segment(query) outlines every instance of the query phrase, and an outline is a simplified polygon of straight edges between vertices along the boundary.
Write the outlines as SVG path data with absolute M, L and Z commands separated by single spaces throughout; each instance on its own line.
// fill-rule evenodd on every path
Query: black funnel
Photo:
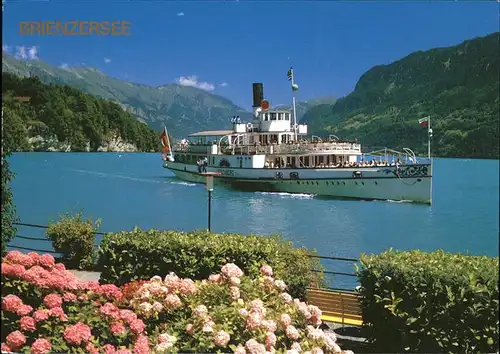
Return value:
M 260 107 L 261 105 L 262 100 L 264 99 L 263 90 L 263 84 L 261 83 L 253 83 L 253 107 Z

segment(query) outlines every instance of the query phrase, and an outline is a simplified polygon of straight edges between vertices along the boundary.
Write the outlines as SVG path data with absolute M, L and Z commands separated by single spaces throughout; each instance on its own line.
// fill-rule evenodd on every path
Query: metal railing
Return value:
M 219 151 L 223 154 L 229 155 L 234 154 L 295 154 L 318 153 L 337 153 L 341 152 L 350 154 L 355 153 L 361 154 L 361 145 L 354 143 L 340 143 L 319 142 L 315 143 L 283 144 L 259 145 L 221 145 Z M 197 153 L 208 153 L 211 149 L 211 145 L 180 145 L 175 146 L 174 150 L 177 151 Z
M 329 268 L 322 264 L 322 265 L 325 270 L 319 269 L 311 269 L 312 272 L 321 273 L 325 275 L 325 282 L 333 282 L 332 276 L 335 277 L 335 282 L 341 283 L 341 285 L 358 283 L 355 281 L 337 281 L 337 276 L 350 278 L 352 280 L 358 276 L 354 273 L 343 271 L 330 270 L 333 268 Z M 344 266 L 348 263 L 353 265 L 359 262 L 359 260 L 354 258 L 328 256 L 309 254 L 308 257 L 327 261 L 334 261 L 343 262 Z M 34 252 L 49 253 L 54 255 L 58 255 L 60 254 L 53 249 L 43 249 L 18 245 L 10 243 L 7 247 L 10 249 L 16 249 Z M 52 243 L 52 241 L 46 237 L 28 236 L 17 234 L 12 241 L 18 239 Z M 39 229 L 46 229 L 49 227 L 45 225 L 15 222 L 14 225 L 24 227 Z M 321 288 L 325 289 L 338 291 L 353 292 L 355 291 L 354 287 L 332 287 L 324 284 Z M 103 236 L 108 233 L 103 232 L 94 232 L 94 234 Z

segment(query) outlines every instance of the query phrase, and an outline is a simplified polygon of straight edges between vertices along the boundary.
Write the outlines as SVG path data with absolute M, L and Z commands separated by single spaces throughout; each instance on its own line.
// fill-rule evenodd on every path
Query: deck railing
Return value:
M 296 154 L 319 153 L 338 153 L 340 152 L 348 154 L 361 154 L 361 148 L 360 144 L 352 143 L 339 143 L 320 142 L 316 143 L 284 144 L 258 145 L 246 145 L 242 144 L 229 146 L 225 145 L 220 145 L 220 152 L 227 155 L 236 154 L 246 154 L 250 155 L 257 154 Z M 177 144 L 174 150 L 177 151 L 208 154 L 211 150 L 211 145 L 203 145 L 187 144 L 189 145 Z
M 341 291 L 353 291 L 357 283 L 357 275 L 347 271 L 347 267 L 353 269 L 353 265 L 360 260 L 352 258 L 330 256 L 314 255 L 309 255 L 309 257 L 323 260 L 322 265 L 325 269 L 312 269 L 313 272 L 320 272 L 324 274 L 327 285 L 322 287 L 330 290 Z M 18 233 L 8 246 L 9 249 L 15 249 L 36 252 L 48 253 L 58 255 L 58 254 L 52 247 L 52 241 L 43 235 L 36 236 L 31 233 L 31 235 L 24 233 Z M 31 230 L 38 229 L 43 230 L 49 227 L 44 225 L 17 222 L 13 224 L 22 228 Z M 25 244 L 21 245 L 15 240 L 25 240 L 34 241 L 27 245 Z M 331 267 L 331 262 L 342 262 L 342 266 L 338 267 Z M 95 232 L 96 235 L 103 236 L 107 233 L 104 232 Z M 340 286 L 330 286 L 333 282 Z M 341 276 L 343 279 L 336 279 Z

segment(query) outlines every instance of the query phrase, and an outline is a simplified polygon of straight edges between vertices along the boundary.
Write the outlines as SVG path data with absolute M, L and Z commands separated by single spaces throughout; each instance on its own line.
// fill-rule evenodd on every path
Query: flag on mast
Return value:
M 169 151 L 169 146 L 168 135 L 166 127 L 164 127 L 164 131 L 162 133 L 160 137 L 161 138 L 161 142 L 163 146 L 163 153 L 167 153 L 171 151 Z
M 292 89 L 294 92 L 298 90 L 299 88 L 299 86 L 295 83 L 294 76 L 293 68 L 291 66 L 287 73 L 288 81 L 292 81 L 292 86 L 291 84 Z
M 422 118 L 418 120 L 418 122 L 421 126 L 428 127 L 429 123 L 429 118 L 428 116 L 423 118 Z

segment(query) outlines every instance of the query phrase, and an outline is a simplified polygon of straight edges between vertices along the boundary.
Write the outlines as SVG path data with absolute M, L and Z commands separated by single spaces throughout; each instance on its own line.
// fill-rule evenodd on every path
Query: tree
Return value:
M 2 256 L 5 254 L 7 245 L 15 236 L 17 231 L 13 223 L 17 221 L 15 206 L 13 202 L 13 197 L 10 184 L 15 175 L 10 171 L 8 161 L 6 158 L 10 155 L 10 151 L 8 149 L 8 145 L 4 147 L 3 134 L 2 130 L 2 145 L 1 168 L 1 238 L 2 244 L 1 248 Z

